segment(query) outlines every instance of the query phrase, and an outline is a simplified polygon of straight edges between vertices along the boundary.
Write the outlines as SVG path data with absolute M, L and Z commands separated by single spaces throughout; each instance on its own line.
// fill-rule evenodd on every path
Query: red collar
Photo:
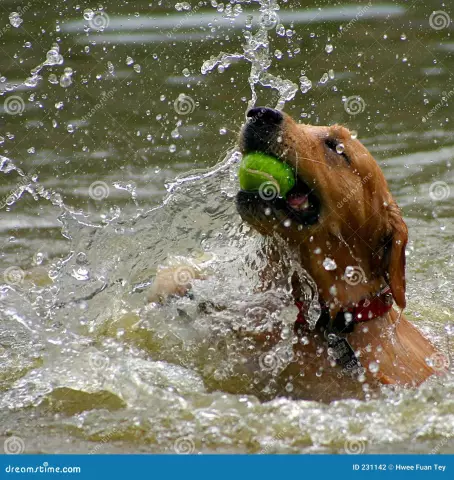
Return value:
M 386 286 L 382 291 L 370 298 L 363 299 L 355 306 L 348 307 L 341 312 L 345 313 L 348 312 L 352 314 L 352 321 L 358 323 L 368 321 L 384 315 L 390 311 L 393 303 L 390 286 Z M 298 323 L 307 323 L 304 312 L 307 310 L 305 302 L 296 301 L 295 304 L 299 310 L 299 311 L 296 321 Z M 326 305 L 322 305 L 322 311 L 329 313 L 329 307 Z

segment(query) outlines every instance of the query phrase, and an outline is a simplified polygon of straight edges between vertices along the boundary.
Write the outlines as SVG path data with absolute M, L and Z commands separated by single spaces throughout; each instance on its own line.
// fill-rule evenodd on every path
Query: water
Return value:
M 266 295 L 256 293 L 259 239 L 238 219 L 233 202 L 238 158 L 233 147 L 246 110 L 251 104 L 276 106 L 305 122 L 316 124 L 346 123 L 378 159 L 409 225 L 408 268 L 408 316 L 446 352 L 452 319 L 453 211 L 452 203 L 454 146 L 450 118 L 453 59 L 448 31 L 429 17 L 440 7 L 435 1 L 420 7 L 386 5 L 334 7 L 323 1 L 316 10 L 280 2 L 238 3 L 230 8 L 184 2 L 169 8 L 144 2 L 98 10 L 57 1 L 51 8 L 43 1 L 17 11 L 9 1 L 1 22 L 10 26 L 0 40 L 7 59 L 0 67 L 0 111 L 2 115 L 0 150 L 0 240 L 1 244 L 0 311 L 0 436 L 27 452 L 293 452 L 452 452 L 454 427 L 453 376 L 436 377 L 415 391 L 385 389 L 379 397 L 367 402 L 347 400 L 323 404 L 292 399 L 293 383 L 275 380 L 291 360 L 292 326 L 296 313 L 287 288 L 276 288 Z M 181 276 L 203 271 L 207 280 L 193 280 L 194 299 L 180 298 L 161 308 L 146 302 L 148 285 L 162 263 L 182 265 Z M 285 326 L 272 350 L 261 349 L 248 340 L 248 334 L 263 334 L 276 319 Z M 316 301 L 311 307 L 315 319 L 318 314 Z

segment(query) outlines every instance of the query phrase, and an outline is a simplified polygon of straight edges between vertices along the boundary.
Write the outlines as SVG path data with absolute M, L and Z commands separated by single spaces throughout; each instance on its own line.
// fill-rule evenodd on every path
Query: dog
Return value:
M 435 373 L 429 360 L 440 353 L 402 313 L 406 305 L 405 258 L 408 231 L 399 209 L 392 196 L 380 167 L 366 148 L 343 126 L 314 126 L 296 123 L 287 113 L 265 107 L 257 107 L 249 111 L 239 139 L 239 147 L 243 155 L 254 152 L 268 154 L 290 165 L 296 173 L 296 184 L 284 199 L 278 196 L 270 198 L 259 191 L 238 191 L 236 205 L 241 218 L 259 234 L 268 238 L 267 248 L 259 253 L 266 258 L 266 268 L 259 273 L 264 290 L 279 278 L 285 278 L 283 256 L 290 253 L 315 286 L 319 308 L 314 310 L 312 301 L 307 295 L 307 286 L 300 276 L 293 273 L 291 279 L 292 294 L 299 313 L 295 323 L 295 331 L 298 341 L 294 344 L 295 360 L 278 376 L 283 387 L 291 379 L 293 386 L 290 397 L 327 401 L 339 398 L 362 397 L 381 384 L 417 386 Z M 190 288 L 190 284 L 174 286 L 170 269 L 163 269 L 157 276 L 149 298 L 152 302 L 162 300 L 173 294 L 184 295 Z M 269 334 L 264 342 L 271 342 Z

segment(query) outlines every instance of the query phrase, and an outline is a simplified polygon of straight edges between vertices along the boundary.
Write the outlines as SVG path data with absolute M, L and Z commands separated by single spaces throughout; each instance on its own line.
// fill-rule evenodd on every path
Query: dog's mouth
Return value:
M 311 186 L 304 181 L 296 171 L 296 182 L 292 189 L 286 194 L 285 198 L 279 195 L 279 189 L 272 182 L 266 182 L 259 191 L 250 191 L 240 190 L 237 196 L 237 208 L 243 219 L 258 227 L 264 223 L 275 228 L 282 224 L 287 227 L 293 222 L 304 226 L 316 224 L 320 214 L 320 202 L 318 197 Z M 248 113 L 248 120 L 243 129 L 240 139 L 240 146 L 244 155 L 255 152 L 271 156 L 282 162 L 286 160 L 282 155 L 281 151 L 283 128 L 285 118 L 282 112 L 265 107 L 252 108 Z
M 238 192 L 236 201 L 238 210 L 243 219 L 253 223 L 255 220 L 261 222 L 265 221 L 276 223 L 282 223 L 286 226 L 286 221 L 295 222 L 301 225 L 307 226 L 317 223 L 320 213 L 320 202 L 314 190 L 300 178 L 297 177 L 296 184 L 287 194 L 285 199 L 278 194 L 272 184 L 268 190 L 266 186 L 259 191 L 251 191 L 241 190 Z

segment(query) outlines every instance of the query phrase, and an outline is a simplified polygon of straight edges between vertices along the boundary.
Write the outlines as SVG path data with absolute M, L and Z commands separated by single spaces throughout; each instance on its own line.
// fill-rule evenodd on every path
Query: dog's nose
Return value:
M 247 112 L 247 116 L 252 121 L 256 123 L 267 124 L 271 125 L 273 124 L 277 125 L 281 123 L 283 119 L 283 114 L 279 111 L 271 108 L 265 107 L 256 107 L 251 109 Z

